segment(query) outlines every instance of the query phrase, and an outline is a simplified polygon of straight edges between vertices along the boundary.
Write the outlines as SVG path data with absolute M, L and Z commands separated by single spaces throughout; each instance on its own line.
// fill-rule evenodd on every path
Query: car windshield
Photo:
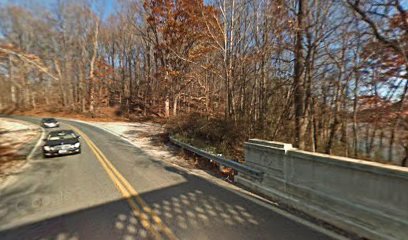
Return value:
M 63 135 L 57 135 L 49 136 L 48 140 L 54 141 L 55 140 L 63 140 L 70 139 L 74 139 L 77 137 L 73 134 L 65 134 Z
M 56 120 L 52 118 L 47 118 L 49 119 L 45 119 L 42 121 L 47 122 L 56 122 Z

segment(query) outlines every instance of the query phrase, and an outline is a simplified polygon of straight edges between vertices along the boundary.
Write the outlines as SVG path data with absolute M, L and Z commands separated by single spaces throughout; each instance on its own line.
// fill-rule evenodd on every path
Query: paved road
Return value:
M 110 239 L 212 239 L 332 239 L 327 236 L 306 226 L 277 213 L 264 204 L 240 193 L 233 191 L 149 157 L 144 151 L 115 136 L 100 129 L 86 124 L 64 120 L 61 128 L 77 130 L 81 134 L 82 154 L 44 159 L 38 149 L 28 167 L 18 176 L 18 180 L 4 188 L 0 188 L 0 239 L 71 239 Z M 17 118 L 39 124 L 39 119 L 28 117 Z

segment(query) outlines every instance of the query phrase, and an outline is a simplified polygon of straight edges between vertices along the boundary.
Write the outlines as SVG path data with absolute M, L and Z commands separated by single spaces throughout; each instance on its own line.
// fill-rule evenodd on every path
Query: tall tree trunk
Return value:
M 97 55 L 98 45 L 99 23 L 99 19 L 96 19 L 95 32 L 94 31 L 93 42 L 93 51 L 90 63 L 89 78 L 89 110 L 92 114 L 94 112 L 95 104 L 95 82 L 94 75 L 95 67 L 95 63 Z
M 294 93 L 294 100 L 295 122 L 295 137 L 294 146 L 303 149 L 305 148 L 304 133 L 305 129 L 304 112 L 304 85 L 302 77 L 304 65 L 303 58 L 303 48 L 302 44 L 303 32 L 303 24 L 305 0 L 298 0 L 297 24 L 295 44 L 294 55 L 295 53 L 294 79 L 293 83 Z
M 165 117 L 167 118 L 170 117 L 170 98 L 167 94 L 165 97 L 164 106 Z
M 16 87 L 14 80 L 14 73 L 13 68 L 12 57 L 13 56 L 9 55 L 8 67 L 9 73 L 8 71 L 10 86 L 10 96 L 12 107 L 13 108 L 15 108 L 17 104 Z
M 179 94 L 177 94 L 174 96 L 173 103 L 173 116 L 176 116 L 177 114 L 177 110 L 179 98 Z
M 62 106 L 65 107 L 67 102 L 66 97 L 66 93 L 64 87 L 62 72 L 61 71 L 59 62 L 55 59 L 54 60 L 55 69 L 58 75 L 58 84 L 60 92 L 61 99 L 62 103 Z
M 357 113 L 358 109 L 358 96 L 359 78 L 360 76 L 358 71 L 356 71 L 355 74 L 355 82 L 353 92 L 353 121 L 352 125 L 353 135 L 353 157 L 358 158 L 358 147 L 359 143 L 358 132 Z
M 394 120 L 391 132 L 391 136 L 389 142 L 389 146 L 388 159 L 391 163 L 393 160 L 393 151 L 395 140 L 395 136 L 399 126 L 402 119 L 402 113 L 404 109 L 405 99 L 408 92 L 408 79 L 406 79 L 406 81 L 403 92 L 402 91 L 401 99 L 398 103 L 398 109 L 396 119 Z

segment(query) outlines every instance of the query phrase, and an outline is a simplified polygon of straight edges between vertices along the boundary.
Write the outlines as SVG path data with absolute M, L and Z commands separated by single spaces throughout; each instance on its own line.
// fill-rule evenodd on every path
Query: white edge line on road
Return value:
M 33 148 L 29 154 L 27 158 L 27 160 L 32 160 L 32 158 L 34 154 L 37 149 L 41 144 L 44 138 L 45 132 L 44 128 L 42 127 L 40 127 L 40 128 L 42 132 L 40 138 L 37 142 L 35 146 Z
M 316 231 L 338 240 L 347 240 L 347 238 L 333 231 L 306 220 L 300 217 L 290 213 L 275 206 L 276 203 L 254 193 L 248 191 L 235 185 L 230 185 L 232 186 L 228 186 L 229 190 L 233 190 L 237 192 L 240 196 L 252 201 L 273 211 L 296 222 L 306 226 Z M 130 140 L 119 134 L 111 130 L 101 126 L 93 125 L 92 123 L 79 120 L 65 118 L 64 120 L 67 120 L 81 123 L 98 128 L 104 131 L 121 138 L 125 141 L 138 148 L 141 148 L 135 144 Z M 175 164 L 171 163 L 165 163 L 173 166 L 184 171 L 188 171 L 189 173 L 201 178 L 204 178 L 196 173 L 183 168 Z M 226 187 L 217 182 L 218 178 L 210 180 L 211 182 L 220 186 L 221 187 L 226 188 Z M 209 180 L 208 178 L 204 180 Z

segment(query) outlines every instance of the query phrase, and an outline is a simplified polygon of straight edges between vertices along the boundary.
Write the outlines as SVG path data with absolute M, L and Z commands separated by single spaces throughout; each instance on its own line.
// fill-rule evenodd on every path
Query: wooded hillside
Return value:
M 117 113 L 131 119 L 141 115 L 171 119 L 172 131 L 188 133 L 229 147 L 250 137 L 254 137 L 289 142 L 302 149 L 389 162 L 405 166 L 408 156 L 408 16 L 408 6 L 399 0 L 373 0 L 369 1 L 349 0 L 322 1 L 316 0 L 178 0 L 122 0 L 117 2 L 115 9 L 107 9 L 101 1 L 56 1 L 44 6 L 32 3 L 0 5 L 0 109 L 9 112 L 39 108 L 48 111 L 78 112 L 96 116 L 109 106 L 115 108 Z

